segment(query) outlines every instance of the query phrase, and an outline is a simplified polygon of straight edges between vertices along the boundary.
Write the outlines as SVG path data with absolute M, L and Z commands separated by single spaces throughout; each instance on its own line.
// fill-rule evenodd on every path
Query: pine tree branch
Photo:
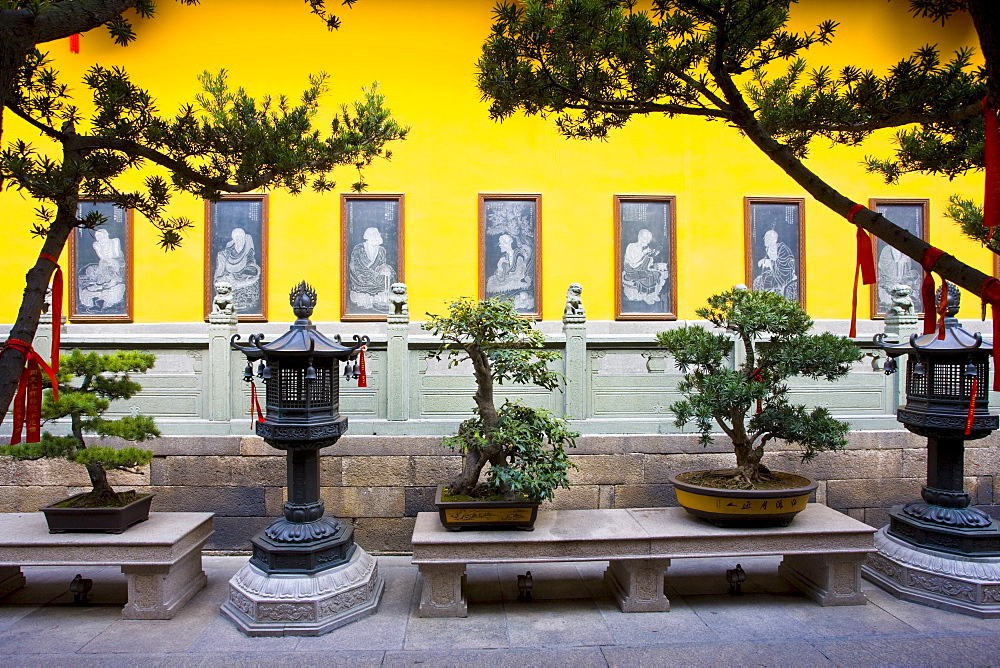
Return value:
M 951 124 L 970 119 L 982 114 L 981 102 L 976 102 L 951 110 L 943 114 L 935 114 L 913 111 L 908 111 L 864 122 L 850 123 L 835 123 L 800 121 L 789 121 L 783 124 L 782 130 L 816 132 L 870 132 L 882 129 L 894 128 L 911 124 Z

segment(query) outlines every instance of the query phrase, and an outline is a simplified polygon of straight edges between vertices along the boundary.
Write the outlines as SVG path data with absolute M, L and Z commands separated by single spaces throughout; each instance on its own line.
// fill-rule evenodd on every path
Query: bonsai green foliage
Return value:
M 103 417 L 113 400 L 129 399 L 141 390 L 141 386 L 130 378 L 130 373 L 143 373 L 154 366 L 155 356 L 147 353 L 123 352 L 101 355 L 73 350 L 71 354 L 60 356 L 59 383 L 59 399 L 55 400 L 50 390 L 46 391 L 42 407 L 42 417 L 45 422 L 70 417 L 71 436 L 56 436 L 44 431 L 41 442 L 0 447 L 0 453 L 21 460 L 35 460 L 43 458 L 63 458 L 86 466 L 93 488 L 80 503 L 87 505 L 118 505 L 119 496 L 108 483 L 106 471 L 117 470 L 138 473 L 136 469 L 149 463 L 153 456 L 153 452 L 132 447 L 119 449 L 103 446 L 86 446 L 84 434 L 119 437 L 128 441 L 140 442 L 161 435 L 150 416 L 134 415 L 111 420 Z
M 446 438 L 443 444 L 463 452 L 463 468 L 461 474 L 447 486 L 450 494 L 485 496 L 501 493 L 509 496 L 524 495 L 534 500 L 552 499 L 555 488 L 569 486 L 567 472 L 576 466 L 568 460 L 564 448 L 576 446 L 574 440 L 579 434 L 569 429 L 567 421 L 546 411 L 507 401 L 497 410 L 494 399 L 494 383 L 534 384 L 547 390 L 559 389 L 561 375 L 548 369 L 548 364 L 560 356 L 557 352 L 544 350 L 544 335 L 533 327 L 530 321 L 520 316 L 510 301 L 494 297 L 486 300 L 460 299 L 449 304 L 447 315 L 431 315 L 423 327 L 442 340 L 436 357 L 447 356 L 451 367 L 466 359 L 471 360 L 477 385 L 475 417 L 462 423 L 456 436 Z M 490 465 L 485 482 L 479 481 L 486 464 Z
M 735 289 L 710 297 L 707 306 L 695 311 L 701 317 L 735 335 L 735 341 L 727 334 L 715 333 L 702 326 L 690 326 L 657 334 L 660 345 L 672 355 L 677 366 L 685 375 L 678 388 L 686 398 L 671 405 L 678 427 L 694 421 L 705 445 L 711 442 L 715 424 L 732 440 L 737 462 L 736 479 L 751 487 L 769 472 L 761 462 L 767 443 L 776 437 L 804 447 L 803 461 L 807 461 L 821 451 L 844 448 L 849 425 L 832 418 L 826 408 L 818 407 L 809 412 L 804 405 L 792 405 L 788 400 L 787 379 L 798 376 L 832 381 L 846 374 L 862 355 L 850 339 L 827 333 L 809 335 L 812 321 L 798 304 L 771 292 Z M 735 343 L 742 347 L 745 360 L 734 369 L 728 362 Z

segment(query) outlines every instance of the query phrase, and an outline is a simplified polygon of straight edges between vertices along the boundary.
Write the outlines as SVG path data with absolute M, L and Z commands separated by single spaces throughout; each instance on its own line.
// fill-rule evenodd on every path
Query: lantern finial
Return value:
M 947 284 L 948 294 L 946 310 L 946 315 L 950 318 L 955 316 L 959 310 L 961 293 L 959 287 L 949 281 Z M 942 286 L 935 291 L 935 301 L 940 304 Z
M 300 319 L 308 319 L 312 314 L 317 301 L 317 295 L 314 289 L 303 280 L 290 293 L 290 303 L 296 316 Z

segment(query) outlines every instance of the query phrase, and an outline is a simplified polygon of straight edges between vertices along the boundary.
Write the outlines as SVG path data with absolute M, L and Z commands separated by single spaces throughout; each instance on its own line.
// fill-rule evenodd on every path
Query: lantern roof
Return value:
M 987 352 L 993 350 L 993 346 L 983 340 L 983 335 L 977 332 L 973 334 L 964 330 L 955 317 L 957 313 L 962 294 L 954 283 L 947 283 L 936 291 L 935 302 L 944 305 L 944 331 L 939 330 L 920 336 L 911 333 L 909 341 L 888 346 L 882 343 L 885 334 L 877 334 L 874 339 L 891 358 L 910 353 L 916 353 L 926 355 L 964 355 L 976 350 Z M 946 285 L 947 293 L 941 302 L 942 292 Z M 933 317 L 929 311 L 924 317 Z M 927 304 L 923 307 L 927 311 Z
M 329 338 L 319 332 L 308 317 L 312 315 L 317 299 L 316 291 L 303 281 L 290 292 L 290 303 L 297 318 L 286 333 L 269 343 L 263 341 L 263 334 L 249 336 L 249 345 L 242 345 L 236 342 L 240 338 L 238 334 L 231 339 L 231 347 L 242 352 L 252 359 L 274 355 L 280 356 L 291 355 L 309 355 L 317 357 L 332 357 L 343 360 L 355 357 L 363 346 L 369 342 L 368 336 L 353 335 L 354 344 L 343 345 L 340 335 Z
M 945 318 L 944 338 L 940 338 L 938 331 L 922 335 L 912 334 L 907 342 L 891 345 L 882 345 L 888 356 L 895 357 L 909 353 L 940 355 L 948 355 L 967 354 L 976 350 L 987 352 L 991 351 L 993 347 L 990 343 L 983 341 L 981 333 L 971 333 L 962 328 L 955 318 Z M 876 342 L 881 344 L 884 334 L 876 335 Z

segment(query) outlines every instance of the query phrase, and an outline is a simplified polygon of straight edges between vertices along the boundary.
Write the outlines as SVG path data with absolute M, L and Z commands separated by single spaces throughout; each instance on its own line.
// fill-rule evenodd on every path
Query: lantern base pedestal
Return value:
M 314 573 L 269 573 L 248 562 L 231 578 L 229 599 L 221 606 L 221 612 L 245 634 L 252 637 L 303 636 L 319 636 L 375 612 L 380 601 L 385 585 L 377 566 L 377 560 L 356 545 L 350 560 L 343 564 Z
M 876 552 L 870 554 L 862 567 L 863 577 L 901 599 L 937 608 L 983 618 L 1000 618 L 1000 557 L 969 557 L 916 546 L 889 534 L 887 526 L 875 533 Z
M 960 520 L 965 516 L 958 511 L 976 512 L 975 519 L 980 519 L 979 514 L 989 521 L 989 517 L 972 508 L 952 509 L 917 503 L 904 506 L 895 506 L 889 512 L 890 522 L 886 532 L 893 538 L 917 548 L 955 555 L 960 558 L 967 557 L 983 557 L 1000 558 L 1000 524 L 990 520 L 986 526 L 968 526 Z M 926 519 L 921 519 L 912 515 L 914 506 L 926 505 L 935 512 L 924 512 Z M 941 520 L 951 522 L 950 525 L 933 519 L 939 516 Z

